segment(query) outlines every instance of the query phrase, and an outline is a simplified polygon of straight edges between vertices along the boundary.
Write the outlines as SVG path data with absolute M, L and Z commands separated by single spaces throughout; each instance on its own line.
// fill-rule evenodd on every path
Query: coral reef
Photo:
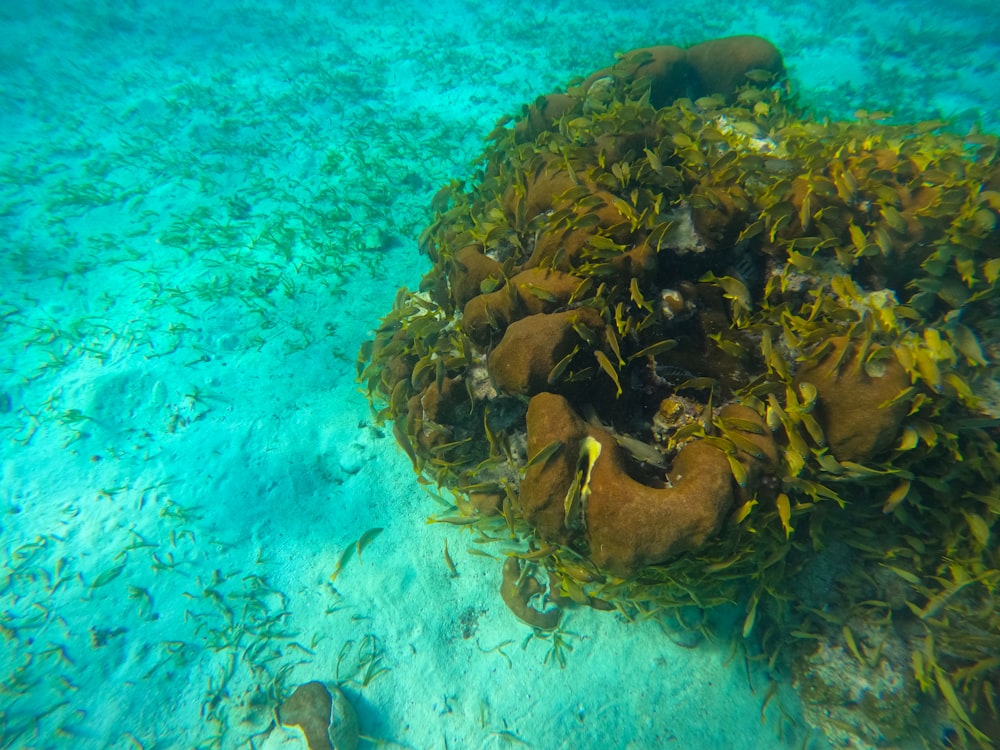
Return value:
M 661 46 L 640 49 L 499 121 L 468 185 L 455 182 L 436 197 L 436 216 L 419 240 L 434 265 L 415 293 L 404 290 L 359 357 L 358 373 L 382 421 L 387 421 L 423 480 L 451 491 L 463 524 L 505 524 L 510 536 L 529 545 L 508 550 L 503 598 L 528 623 L 542 628 L 526 601 L 543 589 L 536 579 L 526 596 L 517 557 L 550 571 L 550 597 L 635 615 L 740 602 L 744 628 L 775 667 L 803 665 L 816 642 L 833 647 L 829 629 L 883 623 L 911 656 L 907 663 L 921 700 L 944 706 L 959 737 L 980 744 L 997 712 L 1000 558 L 993 529 L 1000 510 L 1000 417 L 994 397 L 1000 341 L 997 284 L 1000 274 L 1000 147 L 994 135 L 949 133 L 944 123 L 815 122 L 800 110 L 784 82 L 781 54 L 759 37 L 733 37 L 681 48 Z M 851 567 L 821 608 L 792 595 L 818 555 L 831 546 L 851 548 Z M 876 653 L 867 668 L 882 669 Z

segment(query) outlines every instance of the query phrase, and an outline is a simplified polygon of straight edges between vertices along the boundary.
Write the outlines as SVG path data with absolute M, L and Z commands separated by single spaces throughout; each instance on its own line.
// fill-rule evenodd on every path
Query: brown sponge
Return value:
M 582 279 L 560 271 L 538 268 L 530 268 L 513 277 L 497 291 L 479 295 L 469 300 L 463 311 L 463 326 L 472 341 L 481 347 L 486 347 L 493 340 L 500 337 L 511 323 L 526 316 L 553 311 L 564 306 L 581 283 Z
M 632 478 L 626 470 L 626 459 L 612 433 L 583 421 L 562 396 L 541 392 L 530 400 L 527 413 L 528 455 L 532 457 L 557 440 L 562 447 L 547 460 L 532 464 L 521 484 L 520 505 L 524 518 L 534 525 L 541 536 L 564 543 L 577 534 L 571 504 L 566 498 L 577 474 L 581 473 L 581 445 L 589 438 L 600 444 L 599 452 L 591 450 L 583 518 L 591 559 L 598 567 L 624 576 L 648 565 L 657 564 L 699 546 L 718 531 L 734 498 L 732 472 L 724 452 L 706 443 L 695 441 L 685 446 L 674 460 L 667 487 L 650 487 Z
M 558 313 L 531 315 L 511 324 L 498 345 L 490 352 L 487 362 L 489 371 L 499 389 L 509 394 L 532 395 L 551 388 L 548 378 L 557 364 L 571 353 L 575 346 L 582 346 L 582 340 L 572 325 L 582 324 L 599 335 L 603 333 L 604 323 L 600 315 L 591 308 L 581 308 Z
M 890 406 L 882 406 L 910 386 L 910 378 L 895 357 L 883 361 L 883 370 L 877 378 L 869 375 L 857 358 L 861 353 L 857 344 L 846 337 L 831 337 L 832 349 L 820 362 L 802 367 L 796 377 L 796 383 L 809 382 L 816 387 L 818 393 L 815 416 L 823 430 L 831 452 L 838 461 L 867 461 L 891 446 L 909 409 L 909 402 L 903 399 Z
M 360 738 L 357 715 L 352 705 L 335 685 L 313 681 L 300 685 L 276 710 L 276 717 L 279 723 L 285 726 L 297 726 L 303 732 L 309 750 L 356 750 Z
M 764 70 L 779 77 L 784 71 L 782 55 L 775 45 L 763 37 L 748 35 L 741 35 L 710 40 L 687 48 L 687 59 L 694 71 L 696 94 L 700 96 L 721 93 L 732 102 L 739 87 L 747 83 L 746 74 L 752 70 Z
M 656 108 L 666 107 L 681 97 L 695 98 L 718 93 L 732 101 L 740 87 L 747 83 L 747 72 L 761 69 L 777 76 L 784 74 L 783 60 L 779 50 L 765 38 L 752 35 L 740 35 L 706 41 L 686 49 L 671 45 L 659 45 L 629 50 L 613 65 L 597 70 L 582 81 L 578 89 L 567 94 L 557 93 L 539 98 L 525 110 L 524 118 L 514 126 L 520 142 L 530 141 L 543 131 L 554 129 L 559 119 L 602 106 L 613 95 L 637 98 L 648 89 L 650 104 Z
M 621 60 L 613 66 L 596 71 L 586 78 L 582 85 L 585 90 L 589 90 L 599 81 L 611 77 L 634 81 L 648 80 L 649 84 L 650 102 L 654 107 L 659 108 L 667 105 L 679 98 L 689 95 L 693 77 L 693 73 L 687 60 L 685 50 L 674 45 L 660 45 L 634 49 L 625 54 Z
M 502 284 L 503 274 L 500 264 L 483 253 L 481 245 L 471 244 L 460 249 L 453 255 L 449 276 L 449 283 L 454 304 L 458 307 L 462 307 L 471 299 L 481 293 L 481 283 L 492 277 Z
M 544 592 L 545 588 L 537 579 L 530 575 L 522 577 L 520 563 L 515 557 L 508 557 L 503 566 L 500 591 L 502 599 L 515 615 L 525 623 L 542 630 L 552 630 L 557 627 L 561 618 L 561 610 L 557 608 L 542 611 L 532 606 L 530 602 L 533 597 Z

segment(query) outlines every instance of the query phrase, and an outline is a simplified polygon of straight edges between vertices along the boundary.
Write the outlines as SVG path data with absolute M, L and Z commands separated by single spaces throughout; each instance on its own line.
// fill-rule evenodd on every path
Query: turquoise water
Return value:
M 0 57 L 0 550 L 0 748 L 98 748 L 293 747 L 296 739 L 273 721 L 277 700 L 308 680 L 338 681 L 359 715 L 362 747 L 727 748 L 829 747 L 832 741 L 810 725 L 791 686 L 724 641 L 689 650 L 655 625 L 591 611 L 572 612 L 558 638 L 531 632 L 498 601 L 499 567 L 460 529 L 424 523 L 436 510 L 386 429 L 377 427 L 355 381 L 356 352 L 403 285 L 414 289 L 429 266 L 415 239 L 432 217 L 431 198 L 448 180 L 465 177 L 497 118 L 636 47 L 658 43 L 686 44 L 734 33 L 765 34 L 783 51 L 791 79 L 808 107 L 836 119 L 860 109 L 889 111 L 897 121 L 939 118 L 996 132 L 1000 77 L 1000 13 L 987 3 L 717 3 L 665 8 L 654 3 L 339 4 L 285 3 L 3 3 Z M 445 538 L 458 575 L 443 560 Z

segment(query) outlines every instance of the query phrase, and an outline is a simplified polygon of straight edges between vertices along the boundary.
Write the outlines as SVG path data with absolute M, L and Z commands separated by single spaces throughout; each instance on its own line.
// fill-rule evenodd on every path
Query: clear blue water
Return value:
M 734 33 L 760 33 L 779 45 L 803 102 L 821 115 L 843 119 L 859 109 L 889 111 L 900 122 L 939 117 L 996 132 L 1000 83 L 1000 11 L 987 2 L 689 4 L 566 2 L 340 4 L 316 2 L 39 2 L 0 2 L 0 680 L 0 748 L 106 748 L 285 747 L 272 715 L 277 695 L 311 678 L 340 682 L 361 716 L 362 747 L 725 748 L 827 747 L 830 741 L 808 725 L 788 684 L 722 644 L 680 649 L 651 623 L 625 623 L 602 613 L 576 613 L 563 636 L 571 651 L 534 635 L 499 604 L 497 564 L 476 554 L 468 535 L 423 524 L 436 507 L 417 485 L 406 459 L 376 426 L 354 380 L 356 351 L 403 285 L 414 288 L 429 264 L 415 246 L 437 189 L 467 174 L 495 120 L 626 50 L 655 43 L 685 44 Z M 452 579 L 442 559 L 444 537 L 461 575 Z

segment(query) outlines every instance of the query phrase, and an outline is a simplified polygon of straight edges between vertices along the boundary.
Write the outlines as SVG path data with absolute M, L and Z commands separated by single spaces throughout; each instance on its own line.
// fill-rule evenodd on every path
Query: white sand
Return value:
M 606 63 L 613 52 L 655 42 L 689 42 L 733 32 L 772 34 L 796 75 L 832 92 L 865 67 L 837 61 L 862 45 L 868 29 L 855 29 L 854 46 L 826 45 L 814 5 L 779 9 L 714 4 L 668 13 L 640 3 L 609 13 L 602 3 L 438 4 L 432 13 L 402 2 L 337 18 L 323 3 L 219 4 L 210 12 L 166 0 L 140 13 L 117 3 L 48 2 L 2 12 L 6 48 L 0 56 L 0 240 L 0 546 L 0 748 L 106 748 L 285 747 L 290 735 L 269 729 L 276 681 L 287 689 L 311 679 L 339 681 L 360 714 L 362 733 L 389 748 L 777 748 L 804 745 L 795 697 L 784 688 L 761 715 L 770 680 L 724 642 L 690 650 L 676 645 L 655 625 L 591 611 L 570 611 L 559 635 L 572 650 L 557 651 L 513 616 L 498 597 L 500 563 L 466 551 L 501 552 L 458 528 L 424 523 L 438 508 L 422 490 L 388 429 L 376 429 L 353 377 L 356 351 L 404 283 L 413 289 L 427 265 L 414 244 L 436 188 L 464 173 L 496 118 L 569 79 Z M 963 88 L 922 90 L 911 107 L 971 106 L 993 67 Z M 906 43 L 888 8 L 870 18 L 883 39 Z M 380 533 L 330 581 L 343 552 L 372 528 Z M 979 30 L 951 41 L 988 53 Z M 452 578 L 442 556 L 446 539 L 460 575 Z

